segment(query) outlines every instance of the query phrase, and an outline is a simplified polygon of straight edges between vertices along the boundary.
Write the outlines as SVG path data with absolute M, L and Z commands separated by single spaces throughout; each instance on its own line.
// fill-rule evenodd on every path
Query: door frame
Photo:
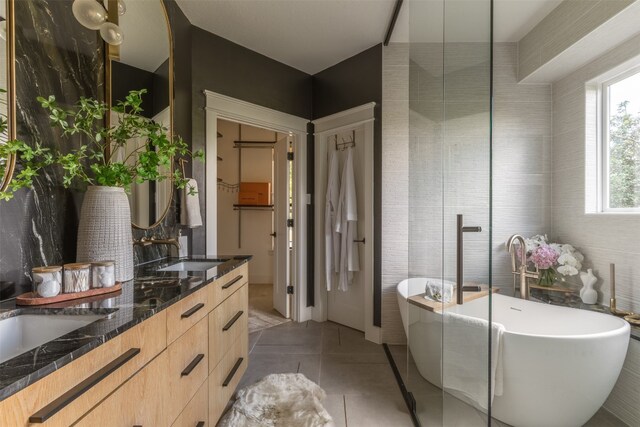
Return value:
M 365 203 L 364 210 L 372 217 L 365 230 L 366 243 L 361 250 L 361 255 L 365 265 L 371 266 L 363 271 L 365 288 L 363 303 L 365 307 L 365 338 L 370 341 L 381 344 L 381 328 L 374 325 L 373 321 L 374 313 L 374 246 L 375 242 L 374 227 L 374 120 L 375 101 L 328 116 L 314 120 L 315 181 L 315 258 L 314 262 L 315 280 L 315 299 L 316 303 L 313 309 L 313 320 L 321 322 L 328 320 L 327 293 L 324 274 L 324 218 L 327 168 L 327 157 L 323 142 L 329 136 L 338 132 L 347 131 L 361 127 L 364 128 L 365 159 L 364 172 L 365 194 Z
M 298 322 L 310 320 L 312 316 L 311 307 L 306 307 L 307 295 L 307 287 L 302 285 L 306 282 L 307 267 L 306 263 L 307 249 L 304 244 L 307 231 L 307 192 L 306 166 L 307 158 L 307 126 L 309 120 L 214 92 L 206 90 L 202 92 L 206 98 L 205 107 L 206 119 L 205 144 L 206 150 L 205 195 L 207 207 L 205 211 L 206 226 L 206 256 L 217 256 L 217 209 L 209 209 L 208 206 L 217 206 L 217 120 L 222 119 L 288 134 L 294 137 L 294 152 L 293 171 L 295 179 L 295 192 L 293 200 L 293 208 L 295 215 L 294 238 L 294 247 L 291 261 L 294 265 L 295 274 L 293 278 L 294 293 L 291 303 L 291 315 L 293 320 Z

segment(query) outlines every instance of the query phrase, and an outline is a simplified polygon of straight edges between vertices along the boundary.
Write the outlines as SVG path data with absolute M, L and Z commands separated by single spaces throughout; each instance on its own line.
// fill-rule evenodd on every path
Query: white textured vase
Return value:
M 77 247 L 77 262 L 115 261 L 115 281 L 123 282 L 133 279 L 133 255 L 131 218 L 129 201 L 124 189 L 119 187 L 95 186 L 90 186 L 83 200 L 79 225 Z

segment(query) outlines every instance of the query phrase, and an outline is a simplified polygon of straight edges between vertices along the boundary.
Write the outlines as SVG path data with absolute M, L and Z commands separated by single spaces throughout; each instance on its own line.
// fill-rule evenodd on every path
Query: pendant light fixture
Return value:
M 104 6 L 96 0 L 74 0 L 72 7 L 72 11 L 74 16 L 80 24 L 89 29 L 95 30 L 99 30 L 101 36 L 105 42 L 116 47 L 124 41 L 124 35 L 121 29 L 117 24 L 118 18 L 126 13 L 126 5 L 123 0 L 117 0 L 117 15 L 111 17 L 108 12 L 108 6 Z

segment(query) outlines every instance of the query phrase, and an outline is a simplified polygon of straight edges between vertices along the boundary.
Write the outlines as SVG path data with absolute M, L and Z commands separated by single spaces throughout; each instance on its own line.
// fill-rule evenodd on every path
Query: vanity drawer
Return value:
M 173 424 L 172 427 L 209 427 L 208 408 L 208 383 L 206 380 L 200 387 L 197 392 L 180 415 Z
M 107 425 L 114 427 L 150 426 L 157 427 L 168 426 L 166 403 L 175 396 L 169 396 L 170 391 L 166 383 L 166 374 L 169 364 L 169 359 L 166 350 L 84 417 L 75 425 L 79 427 L 91 427 Z
M 169 370 L 164 374 L 168 379 L 168 384 L 171 395 L 171 399 L 168 405 L 169 423 L 176 419 L 176 418 L 191 399 L 205 380 L 209 372 L 208 367 L 208 329 L 207 318 L 203 318 L 174 342 L 168 346 L 167 351 L 169 358 Z
M 235 342 L 209 377 L 209 420 L 213 426 L 217 423 L 229 400 L 234 393 L 240 381 L 248 366 L 248 336 L 243 336 Z
M 226 274 L 208 286 L 209 290 L 209 298 L 214 308 L 224 301 L 244 284 L 248 283 L 248 263 L 241 266 Z
M 248 337 L 248 284 L 244 284 L 228 298 L 213 310 L 209 315 L 209 370 L 212 371 L 218 364 L 224 355 L 241 336 Z
M 167 343 L 170 344 L 183 334 L 201 319 L 206 316 L 211 309 L 207 287 L 205 287 L 170 306 L 167 310 Z
M 49 426 L 69 426 L 111 393 L 162 351 L 166 346 L 166 316 L 164 310 L 134 327 L 31 385 L 14 395 L 0 402 L 0 426 L 8 426 L 17 427 L 43 424 Z

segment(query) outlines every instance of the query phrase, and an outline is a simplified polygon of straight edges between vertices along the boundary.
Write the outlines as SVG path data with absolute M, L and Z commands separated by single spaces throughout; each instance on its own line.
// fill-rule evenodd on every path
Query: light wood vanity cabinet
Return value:
M 200 427 L 215 426 L 227 402 L 234 392 L 248 365 L 248 265 L 244 264 L 189 296 L 176 303 L 12 396 L 0 402 L 0 426 L 20 427 L 41 424 L 48 426 L 107 426 Z
M 248 336 L 248 285 L 244 285 L 230 296 L 213 310 L 209 316 L 209 349 L 210 361 L 209 370 L 212 371 L 218 364 L 236 341 L 242 336 Z
M 205 287 L 170 306 L 167 310 L 167 343 L 170 344 L 183 334 L 211 311 L 211 307 L 209 303 L 209 295 L 210 291 Z
M 111 426 L 116 427 L 149 426 L 165 427 L 170 425 L 167 405 L 174 397 L 166 386 L 165 375 L 169 368 L 169 358 L 167 352 L 163 351 L 159 356 L 128 380 L 116 391 L 94 409 L 80 419 L 76 426 L 81 427 Z
M 207 320 L 205 317 L 174 342 L 168 346 L 167 352 L 169 356 L 169 368 L 166 374 L 168 378 L 168 388 L 171 392 L 172 398 L 168 404 L 171 421 L 178 417 L 187 404 L 196 393 L 208 375 L 209 350 L 208 345 L 208 329 Z
M 163 311 L 107 342 L 96 349 L 82 356 L 10 397 L 0 402 L 0 426 L 18 427 L 42 424 L 49 426 L 69 426 L 105 398 L 166 348 L 166 315 Z
M 209 405 L 208 383 L 206 380 L 200 387 L 195 395 L 187 405 L 180 415 L 173 424 L 172 427 L 202 427 L 209 426 L 209 413 L 208 409 Z

